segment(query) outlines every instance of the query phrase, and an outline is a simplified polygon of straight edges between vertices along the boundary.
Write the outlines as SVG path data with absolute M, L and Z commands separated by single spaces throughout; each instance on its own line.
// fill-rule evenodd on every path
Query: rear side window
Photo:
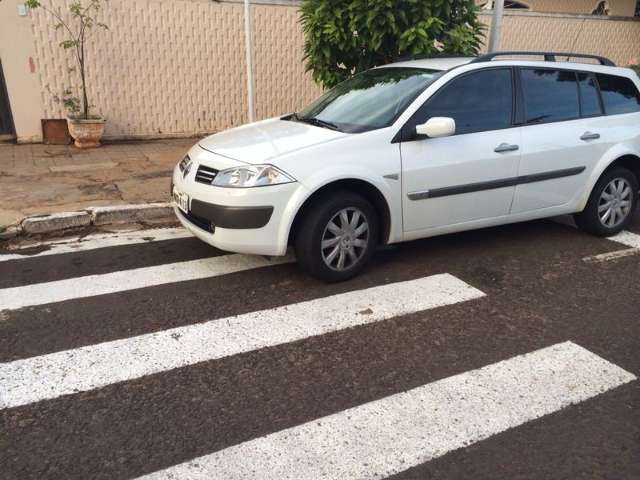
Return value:
M 578 89 L 575 72 L 571 71 L 544 69 L 521 69 L 521 77 L 527 123 L 542 123 L 569 120 L 579 118 L 579 106 Z
M 456 123 L 456 135 L 508 128 L 512 123 L 513 97 L 511 68 L 484 70 L 470 73 L 454 79 L 442 88 L 417 111 L 412 120 L 413 125 L 421 124 L 433 117 L 452 117 Z
M 578 75 L 578 79 L 580 91 L 580 96 L 581 114 L 586 117 L 591 116 L 602 115 L 602 109 L 598 89 L 594 74 L 581 72 L 576 75 Z
M 636 112 L 640 111 L 640 95 L 634 83 L 628 78 L 602 74 L 597 74 L 598 81 L 604 105 L 605 113 L 611 115 Z

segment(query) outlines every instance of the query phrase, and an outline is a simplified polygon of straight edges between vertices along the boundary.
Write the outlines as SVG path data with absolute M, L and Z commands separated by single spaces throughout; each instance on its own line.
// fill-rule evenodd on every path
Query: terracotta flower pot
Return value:
M 103 135 L 105 127 L 105 120 L 101 118 L 85 119 L 69 118 L 67 120 L 70 135 L 74 138 L 76 147 L 84 149 L 85 148 L 92 148 L 100 146 L 100 140 Z

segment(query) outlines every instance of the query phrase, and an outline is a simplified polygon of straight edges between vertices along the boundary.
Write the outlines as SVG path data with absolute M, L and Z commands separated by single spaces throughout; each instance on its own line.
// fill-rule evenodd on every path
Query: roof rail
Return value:
M 471 63 L 478 63 L 490 61 L 499 56 L 517 56 L 521 55 L 538 56 L 543 56 L 545 61 L 551 62 L 555 62 L 557 57 L 567 57 L 567 61 L 571 58 L 586 58 L 596 60 L 602 65 L 616 67 L 615 63 L 605 57 L 594 55 L 574 53 L 543 52 L 519 51 L 502 51 L 500 52 L 495 52 L 482 55 L 474 59 Z
M 397 58 L 393 59 L 394 62 L 405 61 L 417 60 L 432 59 L 457 58 L 471 58 L 474 56 L 470 55 L 454 54 L 439 53 L 437 54 L 414 54 L 404 55 Z

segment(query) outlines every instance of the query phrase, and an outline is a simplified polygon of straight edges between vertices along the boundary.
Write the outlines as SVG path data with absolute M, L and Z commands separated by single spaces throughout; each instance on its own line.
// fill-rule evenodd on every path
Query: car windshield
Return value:
M 359 133 L 390 126 L 413 101 L 434 81 L 443 73 L 442 71 L 414 68 L 389 67 L 369 70 L 359 74 L 341 83 L 326 93 L 301 112 L 288 117 L 288 120 L 304 122 L 349 133 Z

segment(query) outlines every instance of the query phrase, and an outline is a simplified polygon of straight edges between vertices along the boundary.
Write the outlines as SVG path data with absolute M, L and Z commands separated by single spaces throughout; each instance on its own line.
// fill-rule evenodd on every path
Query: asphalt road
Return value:
M 176 230 L 111 235 L 31 248 L 19 254 L 0 252 L 0 478 L 7 479 L 208 478 L 262 478 L 527 479 L 640 479 L 640 327 L 640 214 L 636 214 L 623 243 L 592 237 L 558 221 L 533 222 L 413 242 L 383 249 L 363 275 L 344 284 L 326 285 L 303 275 L 288 258 L 278 264 L 217 251 Z

